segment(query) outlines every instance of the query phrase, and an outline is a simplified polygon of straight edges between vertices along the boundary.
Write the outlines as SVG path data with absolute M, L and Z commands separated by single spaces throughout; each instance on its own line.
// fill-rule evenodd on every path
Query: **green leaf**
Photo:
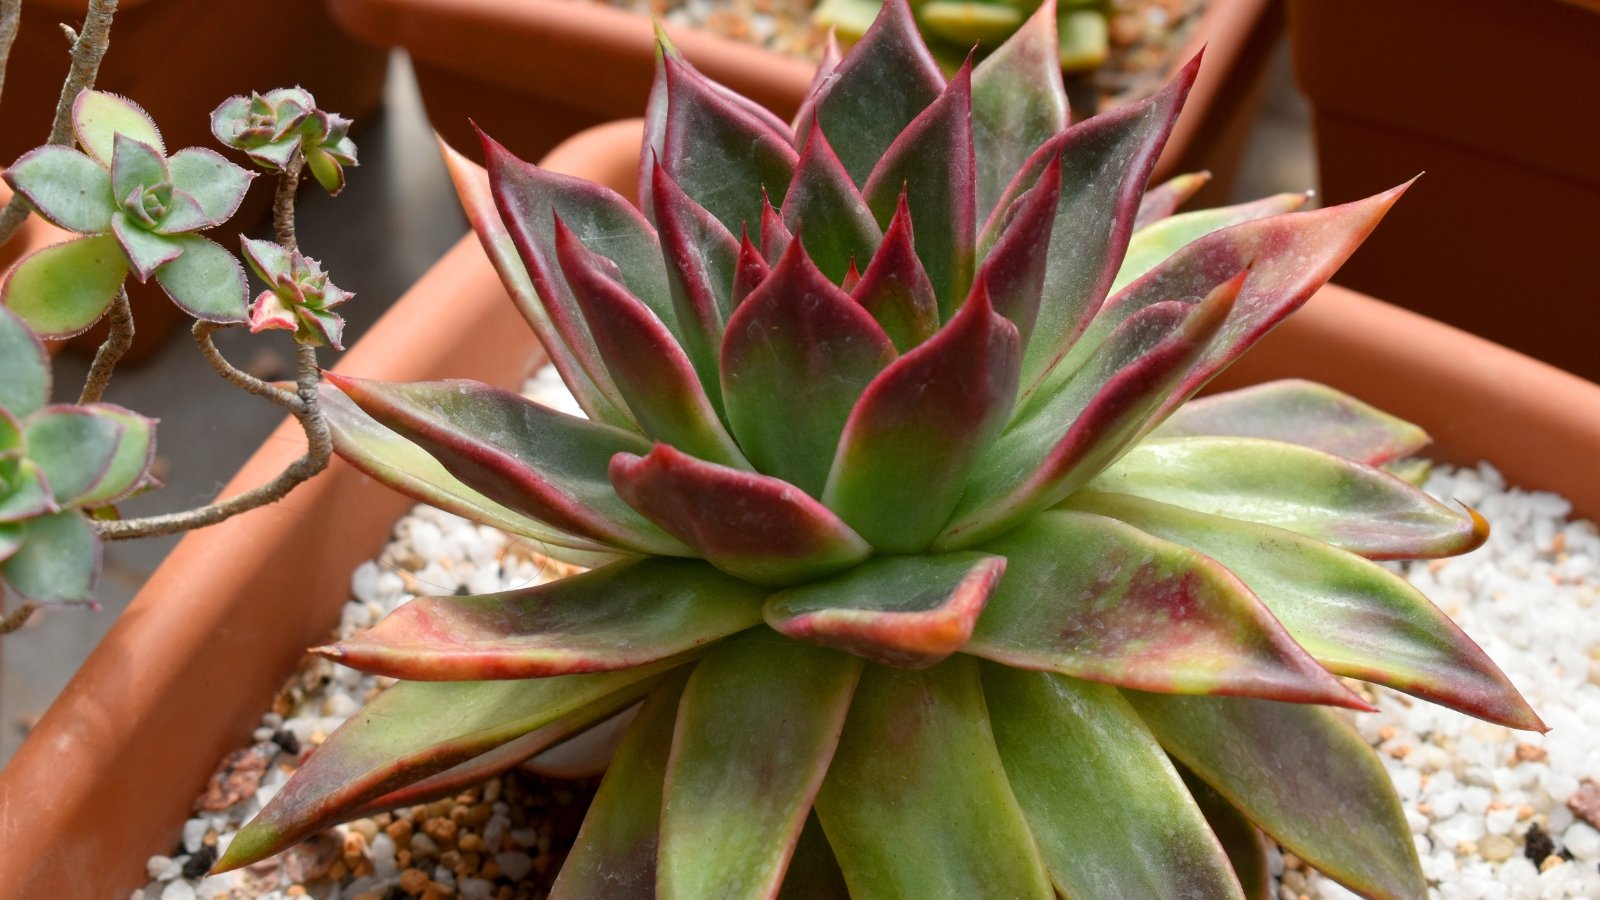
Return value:
M 195 198 L 205 214 L 207 227 L 218 225 L 232 217 L 242 202 L 255 175 L 227 160 L 219 154 L 204 148 L 188 148 L 179 152 L 166 161 L 175 188 Z
M 9 484 L 4 480 L 0 480 L 0 518 L 0 523 L 14 523 L 59 511 L 43 471 L 37 463 L 28 459 L 11 460 L 0 457 L 0 479 L 9 475 Z
M 836 647 L 888 665 L 918 668 L 935 664 L 966 644 L 974 625 L 1005 569 L 1006 559 L 974 552 L 941 555 L 885 557 L 868 561 L 836 577 L 781 591 L 769 598 L 763 613 L 769 625 L 790 637 Z
M 862 196 L 818 125 L 813 123 L 812 130 L 806 137 L 797 168 L 781 207 L 784 222 L 790 232 L 800 236 L 810 257 L 833 284 L 841 283 L 852 262 L 865 266 L 882 239 L 882 232 Z
M 1169 752 L 1281 844 L 1342 885 L 1370 897 L 1423 897 L 1426 885 L 1398 797 L 1381 763 L 1356 730 L 1329 710 L 1313 706 L 1240 698 L 1194 697 L 1126 692 L 1126 697 Z
M 167 239 L 176 242 L 182 247 L 182 254 L 156 271 L 156 278 L 166 292 L 181 309 L 198 319 L 220 323 L 244 322 L 247 318 L 247 287 L 243 268 L 235 257 L 220 245 L 198 235 L 176 235 Z
M 983 681 L 996 743 L 1008 777 L 1061 895 L 1086 900 L 1169 898 L 1242 898 L 1238 882 L 1220 845 L 1165 752 L 1115 688 L 1047 673 L 1025 671 L 990 664 L 983 666 Z
M 702 561 L 655 559 L 625 561 L 525 589 L 478 596 L 419 597 L 401 606 L 374 627 L 316 651 L 344 665 L 397 678 L 436 681 L 532 678 L 633 668 L 705 645 L 760 623 L 760 604 L 767 592 L 723 574 Z
M 0 410 L 5 410 L 19 419 L 28 416 L 49 401 L 51 376 L 49 358 L 43 345 L 14 310 L 0 306 Z M 9 288 L 6 295 L 0 295 L 0 299 L 9 299 Z
M 106 169 L 84 154 L 70 148 L 48 145 L 23 154 L 5 173 L 5 180 L 28 200 L 42 216 L 59 227 L 79 233 L 99 233 L 110 229 L 111 215 L 115 210 L 110 177 Z
M 1488 525 L 1475 512 L 1456 513 L 1413 486 L 1381 470 L 1315 450 L 1283 442 L 1235 437 L 1193 437 L 1145 441 L 1088 484 L 1092 490 L 1133 495 L 1206 513 L 1284 528 L 1373 559 L 1430 558 L 1460 554 L 1481 545 L 1488 535 Z
M 22 524 L 18 523 L 0 523 L 0 564 L 10 558 L 22 546 L 24 531 Z M 0 569 L 0 576 L 3 576 L 3 569 Z M 1 582 L 4 577 L 0 577 Z
M 1243 813 L 1229 803 L 1211 787 L 1185 768 L 1178 766 L 1178 770 L 1188 791 L 1205 816 L 1207 823 L 1220 842 L 1247 900 L 1272 900 L 1274 883 L 1270 872 L 1266 846 L 1262 834 Z
M 73 104 L 73 119 L 74 131 L 80 144 L 90 157 L 109 169 L 112 164 L 116 136 L 120 134 L 153 148 L 164 156 L 165 150 L 160 133 L 152 119 L 141 107 L 126 98 L 103 91 L 87 90 L 79 94 Z
M 1243 204 L 1189 212 L 1161 219 L 1133 234 L 1110 292 L 1114 294 L 1155 267 L 1185 245 L 1207 234 L 1232 225 L 1294 211 L 1304 205 L 1310 195 L 1302 193 L 1285 193 Z
M 36 413 L 24 425 L 28 456 L 39 464 L 49 482 L 56 502 L 64 508 L 79 504 L 110 472 L 118 454 L 118 446 L 128 425 L 113 416 L 99 414 L 87 407 L 53 406 Z
M 0 291 L 0 299 L 38 335 L 47 338 L 66 338 L 85 331 L 103 315 L 112 303 L 128 272 L 127 260 L 114 236 L 96 235 L 46 247 L 22 259 L 13 267 Z
M 119 211 L 112 215 L 112 232 L 128 261 L 135 277 L 144 283 L 160 267 L 178 258 L 184 251 L 176 236 L 167 236 L 150 230 L 123 211 Z
M 114 136 L 114 148 L 110 169 L 112 194 L 119 203 L 126 203 L 128 197 L 140 188 L 151 189 L 171 181 L 165 158 L 161 151 L 146 143 L 119 133 Z
M 318 183 L 331 195 L 337 195 L 343 190 L 346 178 L 341 164 L 322 148 L 303 142 L 302 149 L 308 168 Z
M 113 454 L 101 478 L 87 491 L 76 500 L 74 505 L 87 508 L 120 501 L 147 483 L 155 451 L 155 420 L 111 404 L 98 403 L 77 408 L 89 411 L 93 415 L 119 423 L 123 427 L 119 433 Z
M 817 812 L 854 899 L 1003 897 L 1051 900 L 1055 895 L 1029 827 L 1009 785 L 991 731 L 976 661 L 959 654 L 930 669 L 906 670 L 868 665 L 863 673 L 833 761 L 816 801 Z
M 837 861 L 814 811 L 807 818 L 791 857 L 777 900 L 850 900 L 849 890 Z
M 840 653 L 785 640 L 763 629 L 718 646 L 697 664 L 680 701 L 672 752 L 666 773 L 657 884 L 662 900 L 720 897 L 769 898 L 775 894 L 837 744 L 861 667 L 860 660 Z
M 27 520 L 19 524 L 22 545 L 0 564 L 0 577 L 23 598 L 41 603 L 91 602 L 100 563 L 100 541 L 92 524 L 78 512 L 66 511 Z
M 978 65 L 973 74 L 973 132 L 978 168 L 978 217 L 981 222 L 991 214 L 1009 184 L 1035 149 L 1067 126 L 1067 100 L 1057 59 L 1056 17 L 1048 4 L 1043 4 L 1011 37 Z

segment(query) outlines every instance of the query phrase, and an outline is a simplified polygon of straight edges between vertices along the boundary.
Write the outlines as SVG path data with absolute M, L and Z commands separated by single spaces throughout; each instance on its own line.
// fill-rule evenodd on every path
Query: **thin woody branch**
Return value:
M 97 350 L 78 401 L 79 405 L 97 402 L 102 398 L 110 381 L 116 365 L 131 346 L 135 333 L 134 321 L 128 296 L 125 289 L 119 291 L 110 310 L 109 321 L 109 333 L 106 340 Z

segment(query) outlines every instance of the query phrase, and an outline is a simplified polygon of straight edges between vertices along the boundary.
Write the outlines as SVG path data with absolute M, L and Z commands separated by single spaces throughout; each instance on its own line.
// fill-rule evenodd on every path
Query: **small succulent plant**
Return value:
M 218 323 L 244 322 L 246 286 L 241 265 L 226 249 L 195 232 L 220 225 L 235 213 L 254 176 L 207 148 L 187 148 L 168 158 L 157 126 L 139 106 L 115 94 L 84 90 L 73 105 L 73 129 L 82 151 L 51 144 L 23 154 L 3 176 L 50 223 L 85 236 L 39 250 L 17 263 L 0 289 L 0 300 L 44 337 L 68 337 L 88 329 L 109 309 L 130 271 L 143 283 L 153 276 L 175 303 L 195 318 Z
M 914 16 L 934 56 L 948 70 L 954 70 L 975 47 L 980 56 L 1000 45 L 1020 28 L 1039 5 L 1025 0 L 927 0 L 914 5 Z M 1065 0 L 1057 4 L 1058 61 L 1062 71 L 1069 73 L 1091 70 L 1103 64 L 1109 53 L 1110 0 Z M 882 5 L 880 0 L 822 0 L 811 15 L 816 23 L 832 30 L 847 45 L 858 40 L 876 17 Z
M 275 243 L 257 239 L 241 238 L 244 256 L 252 269 L 269 286 L 251 303 L 249 321 L 252 332 L 273 329 L 292 330 L 296 341 L 314 346 L 330 345 L 341 350 L 343 319 L 331 310 L 355 296 L 333 284 L 317 261 Z
M 357 165 L 356 146 L 347 134 L 352 120 L 316 108 L 315 98 L 303 88 L 295 87 L 229 98 L 212 113 L 211 125 L 214 136 L 226 146 L 242 151 L 267 171 L 284 171 L 298 152 L 302 154 L 307 166 L 321 186 L 331 194 L 338 194 L 345 185 L 344 167 Z
M 1424 881 L 1397 798 L 1373 752 L 1331 707 L 1369 708 L 1337 675 L 1379 683 L 1515 728 L 1543 726 L 1501 671 L 1426 598 L 1373 560 L 1451 555 L 1481 544 L 1487 527 L 1475 513 L 1444 506 L 1381 467 L 1425 444 L 1422 431 L 1326 387 L 1292 380 L 1185 402 L 1317 289 L 1376 224 L 1402 190 L 1306 213 L 1297 194 L 1217 210 L 1172 214 L 1202 177 L 1143 189 L 1195 75 L 1196 61 L 1155 98 L 1067 126 L 1050 3 L 982 64 L 943 78 L 902 0 L 892 0 L 848 56 L 826 62 L 793 127 L 708 79 L 664 47 L 647 115 L 636 208 L 610 189 L 528 165 L 486 138 L 487 173 L 452 155 L 450 166 L 483 243 L 588 419 L 471 381 L 391 384 L 334 376 L 324 396 L 340 454 L 412 496 L 535 539 L 596 567 L 584 574 L 497 595 L 416 598 L 369 631 L 320 650 L 345 664 L 401 679 L 331 737 L 225 851 L 222 869 L 264 858 L 336 821 L 453 792 L 638 705 L 552 895 L 556 897 L 1262 897 L 1267 885 L 1259 829 L 1351 889 L 1372 897 L 1420 897 Z
M 8 587 L 27 600 L 40 604 L 91 602 L 100 559 L 100 541 L 86 511 L 113 504 L 154 483 L 149 471 L 155 447 L 155 421 L 111 404 L 49 405 L 50 367 L 44 346 L 16 315 L 0 306 L 0 588 Z

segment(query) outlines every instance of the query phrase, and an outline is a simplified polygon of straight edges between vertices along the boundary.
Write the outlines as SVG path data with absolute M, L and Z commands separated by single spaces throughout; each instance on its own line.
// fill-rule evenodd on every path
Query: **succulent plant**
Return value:
M 319 651 L 347 665 L 401 679 L 331 737 L 225 851 L 221 869 L 258 861 L 341 819 L 451 793 L 638 705 L 552 895 L 558 897 L 1265 897 L 1262 831 L 1359 894 L 1420 897 L 1423 880 L 1399 803 L 1374 753 L 1332 707 L 1369 708 L 1337 675 L 1375 682 L 1515 728 L 1543 725 L 1493 662 L 1418 591 L 1372 560 L 1453 555 L 1482 543 L 1487 526 L 1381 469 L 1427 442 L 1421 430 L 1327 387 L 1291 380 L 1185 402 L 1317 289 L 1375 225 L 1403 188 L 1345 205 L 1300 213 L 1301 194 L 1172 216 L 1202 176 L 1143 191 L 1199 63 L 1152 99 L 1067 126 L 1050 3 L 983 64 L 943 78 L 901 0 L 892 0 L 850 55 L 826 63 L 793 128 L 663 50 L 646 120 L 636 208 L 610 189 L 526 164 L 486 137 L 487 172 L 451 155 L 452 172 L 485 247 L 588 419 L 473 381 L 391 384 L 333 375 L 324 396 L 340 454 L 409 495 L 531 538 L 597 567 L 579 575 L 504 594 L 415 598 L 372 629 Z
M 224 145 L 244 152 L 256 163 L 269 171 L 283 171 L 298 152 L 302 154 L 306 164 L 321 186 L 331 194 L 338 194 L 346 184 L 343 167 L 357 165 L 355 144 L 347 135 L 352 120 L 318 109 L 312 94 L 299 86 L 228 98 L 211 115 L 212 134 Z
M 981 55 L 995 48 L 1016 32 L 1039 6 L 1028 0 L 925 0 L 914 5 L 914 16 L 933 54 L 948 71 L 957 68 L 968 53 L 975 50 Z M 1094 69 L 1105 62 L 1110 48 L 1109 23 L 1111 0 L 1065 0 L 1057 4 L 1057 58 L 1062 71 L 1070 73 Z M 845 44 L 855 43 L 871 25 L 882 6 L 880 0 L 822 0 L 812 14 L 813 21 L 829 29 Z
M 241 237 L 244 256 L 257 275 L 267 283 L 268 289 L 259 294 L 250 307 L 249 322 L 252 332 L 273 329 L 291 330 L 298 342 L 315 346 L 329 345 L 341 350 L 343 319 L 331 310 L 355 296 L 333 284 L 317 261 L 273 242 Z
M 51 377 L 49 359 L 41 342 L 14 313 L 0 307 L 0 583 L 31 602 L 53 604 L 91 601 L 100 560 L 100 540 L 85 511 L 113 504 L 154 483 L 150 473 L 155 444 L 155 421 L 111 404 L 49 405 Z
M 125 98 L 99 91 L 83 91 L 73 104 L 73 129 L 82 151 L 49 144 L 22 155 L 3 176 L 50 223 L 85 236 L 42 249 L 17 262 L 0 289 L 0 300 L 24 319 L 35 332 L 47 337 L 66 337 L 85 331 L 108 310 L 130 270 L 141 283 L 153 276 L 175 303 L 197 319 L 234 324 L 245 320 L 246 285 L 241 265 L 226 249 L 195 232 L 220 225 L 235 213 L 254 175 L 205 148 L 187 148 L 168 158 L 158 128 L 142 108 Z

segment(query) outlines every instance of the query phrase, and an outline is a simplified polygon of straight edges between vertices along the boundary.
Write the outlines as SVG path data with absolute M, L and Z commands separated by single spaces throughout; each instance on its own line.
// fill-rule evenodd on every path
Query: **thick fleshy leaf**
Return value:
M 67 338 L 82 332 L 98 321 L 110 306 L 128 273 L 127 261 L 114 236 L 94 235 L 46 247 L 25 257 L 13 266 L 0 290 L 0 299 L 38 335 L 45 338 Z
M 1008 210 L 1011 199 L 1033 185 L 1051 160 L 1059 159 L 1062 187 L 1050 246 L 1044 291 L 1034 336 L 1028 347 L 1023 369 L 1023 386 L 1032 386 L 1073 343 L 1104 300 L 1130 236 L 1133 220 L 1144 187 L 1197 73 L 1198 57 L 1182 68 L 1172 82 L 1153 98 L 1100 114 L 1070 128 L 1041 147 L 1025 165 L 995 211 Z M 1244 269 L 1243 263 L 1227 274 Z
M 174 188 L 193 196 L 204 212 L 207 226 L 217 225 L 233 217 L 256 174 L 230 162 L 219 154 L 206 148 L 186 148 L 166 160 Z
M 1056 897 L 1025 819 L 1008 783 L 990 727 L 976 660 L 958 654 L 931 669 L 908 670 L 868 665 L 863 673 L 835 757 L 816 801 L 816 809 L 855 900 L 1005 896 L 1033 900 Z
M 122 427 L 109 463 L 99 480 L 75 500 L 75 505 L 87 508 L 120 501 L 148 483 L 150 467 L 154 459 L 155 447 L 155 426 L 157 421 L 112 404 L 98 403 L 77 408 L 89 411 L 93 415 L 119 423 Z
M 1044 670 L 1127 687 L 1171 693 L 1236 695 L 1368 708 L 1299 647 L 1247 587 L 1220 564 L 1188 548 L 1153 537 L 1124 523 L 1089 513 L 1058 511 L 1043 514 L 984 548 L 1008 559 L 1008 571 L 966 647 L 967 652 L 1012 666 Z
M 730 426 L 744 451 L 759 470 L 783 479 L 816 497 L 822 492 L 848 416 L 868 384 L 896 358 L 895 347 L 871 314 L 834 284 L 812 264 L 800 241 L 795 241 L 757 289 L 735 311 L 721 345 L 721 380 Z
M 932 284 L 915 250 L 914 231 L 908 206 L 903 192 L 894 215 L 876 252 L 855 286 L 847 289 L 853 298 L 873 316 L 901 353 L 908 352 L 934 335 L 940 327 L 939 303 Z
M 47 145 L 24 154 L 4 174 L 5 181 L 16 191 L 26 198 L 45 219 L 66 230 L 82 233 L 100 233 L 110 229 L 111 215 L 115 210 L 109 172 L 87 155 L 67 147 Z
M 1283 193 L 1247 203 L 1180 214 L 1162 219 L 1133 234 L 1110 291 L 1113 295 L 1169 257 L 1183 246 L 1209 233 L 1234 225 L 1296 211 L 1310 198 L 1306 193 Z
M 1417 452 L 1431 441 L 1420 427 L 1382 411 L 1331 387 L 1302 379 L 1284 379 L 1188 401 L 1151 433 L 1152 439 L 1210 435 L 1260 438 L 1297 444 L 1375 466 L 1384 464 Z
M 64 508 L 77 505 L 109 474 L 118 455 L 118 446 L 128 425 L 114 416 L 101 414 L 91 407 L 51 406 L 33 415 L 24 425 L 28 454 L 43 470 L 57 504 Z
M 712 405 L 725 418 L 718 370 L 720 349 L 725 327 L 735 305 L 734 288 L 741 245 L 725 227 L 681 190 L 660 165 L 652 167 L 654 210 L 682 344 Z
M 556 221 L 556 250 L 558 261 L 615 385 L 648 438 L 671 443 L 700 458 L 742 468 L 749 465 L 722 424 L 694 368 L 671 329 L 620 282 L 616 264 L 584 247 L 558 217 Z
M 124 134 L 115 134 L 113 142 L 113 151 L 110 169 L 113 197 L 123 201 L 140 188 L 151 189 L 163 184 L 170 184 L 171 179 L 165 157 L 159 149 Z
M 178 258 L 184 250 L 176 237 L 156 233 L 135 221 L 126 212 L 118 211 L 111 217 L 111 231 L 127 259 L 133 274 L 141 283 L 147 282 L 150 276 L 159 267 Z
M 637 692 L 639 684 L 682 664 L 683 660 L 675 659 L 623 671 L 504 681 L 458 682 L 400 682 L 388 688 L 331 735 L 252 822 L 237 834 L 214 871 L 226 871 L 269 857 L 323 828 L 349 817 L 369 802 L 403 786 L 445 771 L 623 691 Z
M 1134 233 L 1172 214 L 1209 182 L 1212 176 L 1208 170 L 1176 176 L 1144 193 L 1133 224 Z
M 1229 863 L 1243 890 L 1245 900 L 1272 900 L 1274 886 L 1263 836 L 1247 817 L 1202 780 L 1180 765 L 1178 770 L 1189 793 L 1204 815 L 1207 823 L 1227 854 Z
M 159 235 L 176 235 L 211 227 L 210 217 L 195 198 L 183 191 L 173 189 L 166 213 L 151 231 Z
M 357 406 L 344 392 L 326 383 L 319 386 L 320 403 L 332 437 L 335 452 L 348 463 L 383 484 L 407 496 L 478 523 L 537 540 L 546 554 L 571 561 L 573 554 L 562 551 L 567 548 L 583 554 L 614 552 L 604 544 L 578 537 L 503 506 L 459 480 L 425 450 L 374 420 Z
M 834 578 L 784 590 L 769 598 L 763 611 L 769 626 L 791 637 L 839 648 L 886 665 L 920 669 L 935 664 L 964 647 L 978 618 L 1006 568 L 1005 558 L 972 552 L 939 555 L 888 557 L 872 560 Z
M 0 458 L 0 468 L 14 463 L 14 467 L 8 471 L 9 483 L 0 485 L 0 523 L 13 523 L 59 511 L 59 506 L 54 499 L 48 480 L 39 464 L 26 458 L 18 460 Z
M 634 512 L 612 490 L 606 467 L 611 456 L 623 451 L 646 452 L 649 444 L 632 433 L 551 410 L 512 393 L 481 383 L 461 380 L 396 384 L 352 378 L 329 372 L 323 376 L 352 398 L 364 412 L 429 453 L 464 483 L 493 500 L 564 531 L 605 544 L 634 551 L 670 555 L 688 555 L 687 549 Z
M 345 187 L 346 177 L 341 162 L 325 149 L 321 147 L 303 143 L 302 149 L 306 162 L 307 168 L 321 187 L 331 195 L 338 195 Z
M 24 534 L 24 529 L 21 523 L 0 523 L 0 564 L 16 553 L 22 545 Z M 3 570 L 0 570 L 0 578 L 3 578 Z M 831 859 L 831 852 L 828 858 Z
M 638 430 L 607 377 L 604 391 L 591 379 L 578 354 L 566 341 L 567 331 L 559 328 L 541 300 L 539 292 L 496 205 L 487 171 L 440 140 L 439 144 L 446 166 L 465 212 L 485 251 L 516 306 L 530 326 L 562 379 L 586 414 L 595 421 L 633 430 Z M 597 365 L 598 359 L 585 329 L 583 335 L 586 351 Z M 570 296 L 563 283 L 550 285 L 552 290 L 559 288 L 571 309 Z M 559 278 L 552 255 L 549 260 L 550 270 Z
M 1346 887 L 1371 897 L 1421 897 L 1427 889 L 1401 806 L 1385 770 L 1365 741 L 1332 711 L 1311 706 L 1241 698 L 1191 697 L 1127 692 L 1128 699 L 1168 751 L 1282 845 Z
M 761 217 L 761 247 L 762 255 L 770 265 L 775 265 L 787 250 L 793 238 L 777 212 L 772 206 L 768 197 L 764 196 Z
M 939 300 L 942 322 L 950 319 L 969 289 L 973 273 L 976 235 L 976 201 L 977 177 L 973 140 L 971 71 L 969 63 L 958 71 L 942 94 L 898 135 L 871 171 L 862 192 L 877 221 L 886 228 L 895 213 L 903 191 L 915 224 L 915 246 Z
M 1067 502 L 1073 508 L 1113 517 L 1155 536 L 1193 548 L 1219 562 L 1248 586 L 1266 605 L 1300 645 L 1333 673 L 1378 683 L 1511 727 L 1543 731 L 1542 723 L 1506 676 L 1466 634 L 1403 578 L 1365 559 L 1289 531 L 1196 512 L 1131 496 L 1081 491 Z
M 814 811 L 807 819 L 794 848 L 777 900 L 850 900 L 849 890 L 837 861 Z
M 982 678 L 996 743 L 1008 777 L 1057 888 L 1063 896 L 1088 900 L 1147 900 L 1151 898 L 1244 898 L 1223 850 L 1166 754 L 1116 688 L 1055 675 L 985 664 Z
M 1054 504 L 1081 486 L 1134 442 L 1164 399 L 1221 324 L 1239 289 L 1242 275 L 1218 287 L 1203 303 L 1193 306 L 1175 302 L 1149 308 L 1112 334 L 1075 376 L 1052 394 L 1038 394 L 973 469 L 957 510 L 935 545 L 947 549 L 964 547 L 1005 530 L 1032 513 Z
M 978 169 L 977 213 L 979 222 L 987 218 L 1005 190 L 1032 152 L 1067 126 L 1068 106 L 1057 55 L 1056 2 L 1048 0 L 1006 41 L 975 68 L 973 75 L 973 131 Z
M 858 659 L 834 651 L 784 640 L 763 629 L 719 645 L 698 662 L 681 698 L 665 782 L 656 894 L 664 900 L 775 896 L 839 738 L 862 665 Z
M 765 585 L 791 584 L 821 577 L 862 562 L 871 552 L 869 545 L 829 510 L 791 484 L 766 475 L 734 469 L 690 457 L 668 445 L 659 444 L 645 457 L 620 452 L 611 461 L 610 474 L 618 495 L 640 513 L 688 545 L 709 562 L 733 576 Z
M 91 602 L 101 559 L 101 543 L 93 526 L 80 512 L 66 511 L 28 520 L 15 526 L 20 530 L 20 546 L 0 564 L 0 579 L 21 597 L 39 603 Z
M 669 54 L 662 57 L 670 113 L 665 123 L 662 165 L 684 191 L 732 231 L 759 218 L 761 210 L 758 201 L 764 191 L 781 197 L 787 189 L 799 158 L 790 142 L 772 129 L 771 124 L 713 87 L 712 82 Z
M 765 591 L 732 578 L 699 561 L 659 559 L 625 561 L 525 589 L 478 596 L 419 597 L 399 607 L 370 629 L 315 651 L 339 663 L 373 673 L 410 680 L 451 681 L 526 678 L 616 670 L 647 664 L 715 641 L 759 623 Z
M 739 253 L 736 264 L 731 302 L 732 307 L 736 310 L 766 278 L 770 272 L 770 266 L 762 253 L 749 239 L 747 232 L 741 232 Z
M 1206 513 L 1284 528 L 1373 559 L 1432 558 L 1464 553 L 1481 545 L 1488 535 L 1488 523 L 1468 508 L 1458 512 L 1436 501 L 1416 487 L 1381 470 L 1306 447 L 1276 441 L 1229 437 L 1191 437 L 1148 441 L 1134 448 L 1089 484 L 1096 490 L 1133 495 Z
M 1030 342 L 1041 304 L 1051 239 L 1061 191 L 1060 166 L 1052 164 L 1029 191 L 1014 202 L 995 244 L 984 259 L 977 276 L 985 284 L 997 312 L 1011 320 L 1017 326 L 1023 347 Z
M 966 471 L 1002 429 L 1016 397 L 1021 350 L 1015 325 L 993 311 L 982 283 L 961 310 L 939 333 L 889 366 L 873 381 L 850 414 L 823 496 L 825 502 L 881 552 L 902 553 L 922 551 L 944 526 L 960 498 Z
M 20 419 L 27 416 L 47 403 L 50 395 L 51 375 L 49 359 L 43 344 L 13 310 L 0 306 L 0 408 Z
M 654 898 L 664 781 L 675 728 L 680 695 L 689 672 L 687 667 L 665 677 L 647 698 L 616 752 L 550 893 L 551 900 L 594 900 L 611 897 Z
M 156 152 L 164 155 L 165 148 L 155 123 L 139 105 L 126 98 L 103 91 L 87 90 L 79 93 L 73 104 L 73 122 L 75 134 L 80 144 L 90 157 L 108 168 L 112 165 L 116 135 L 120 134 L 154 148 Z
M 945 89 L 945 79 L 921 38 L 907 0 L 888 0 L 872 25 L 836 67 L 831 78 L 818 87 L 811 114 L 838 136 L 849 135 L 851 140 L 836 148 L 847 171 L 858 185 L 865 183 L 870 173 L 899 135 Z
M 852 262 L 869 260 L 882 238 L 882 232 L 856 186 L 818 125 L 813 124 L 782 205 L 784 223 L 790 232 L 799 236 L 808 254 L 829 280 L 836 284 L 842 280 Z
M 197 235 L 175 235 L 164 239 L 178 244 L 181 248 L 181 254 L 155 271 L 155 277 L 169 297 L 184 311 L 198 319 L 220 323 L 243 323 L 248 319 L 248 289 L 243 267 L 235 257 L 219 244 Z

